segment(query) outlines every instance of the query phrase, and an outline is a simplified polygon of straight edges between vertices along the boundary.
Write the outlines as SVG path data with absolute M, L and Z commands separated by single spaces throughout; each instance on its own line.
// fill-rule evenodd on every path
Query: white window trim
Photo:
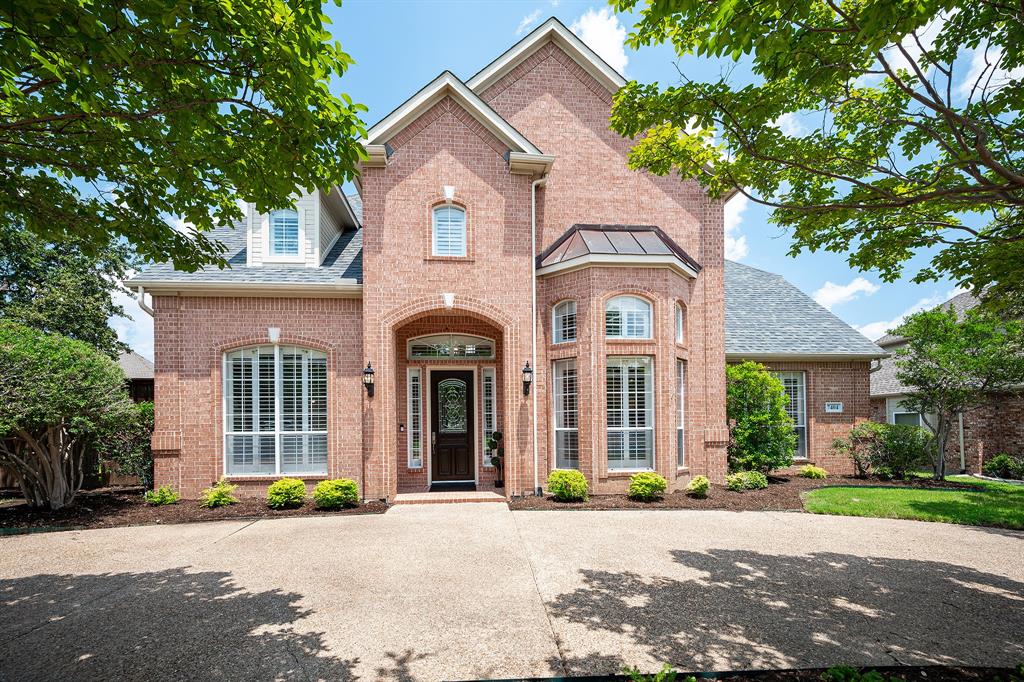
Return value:
M 431 209 L 431 256 L 441 258 L 466 258 L 468 255 L 468 212 L 465 207 L 458 205 L 448 203 L 434 206 Z M 461 253 L 439 253 L 438 247 L 437 216 L 438 211 L 444 209 L 461 211 L 463 217 L 462 226 L 462 232 Z
M 799 445 L 798 443 L 797 451 L 794 455 L 794 461 L 806 461 L 810 459 L 809 453 L 810 447 L 808 420 L 807 385 L 807 375 L 806 371 L 800 370 L 779 370 L 774 372 L 776 377 L 782 380 L 782 375 L 791 374 L 800 375 L 801 379 L 800 386 L 800 397 L 802 408 L 802 424 L 795 424 L 795 430 L 802 428 L 804 436 L 804 454 L 799 453 Z
M 605 396 L 605 468 L 610 473 L 630 473 L 656 471 L 657 462 L 656 457 L 656 396 L 654 356 L 609 356 L 606 361 L 604 382 Z M 649 370 L 650 384 L 650 399 L 651 425 L 642 430 L 651 431 L 651 463 L 650 467 L 624 468 L 611 468 L 608 459 L 608 434 L 613 431 L 622 432 L 637 431 L 641 429 L 626 427 L 607 427 L 607 365 L 615 362 L 629 360 L 642 360 L 646 362 Z M 629 402 L 624 401 L 624 405 Z
M 685 344 L 686 340 L 686 335 L 685 331 L 686 325 L 686 319 L 685 310 L 681 304 L 677 302 L 675 305 L 675 342 L 678 344 Z
M 262 344 L 231 349 L 222 353 L 222 435 L 221 439 L 222 459 L 222 473 L 229 478 L 264 478 L 270 476 L 292 476 L 302 478 L 328 476 L 330 461 L 330 442 L 329 437 L 330 427 L 330 369 L 328 365 L 326 374 L 327 388 L 326 411 L 326 423 L 328 428 L 322 431 L 283 431 L 281 427 L 283 388 L 281 351 L 283 347 L 295 348 L 324 354 L 326 360 L 326 354 L 319 350 L 291 344 Z M 233 353 L 256 350 L 270 347 L 274 348 L 274 390 L 275 410 L 273 431 L 258 431 L 259 414 L 257 382 L 253 381 L 253 431 L 234 431 L 229 428 L 229 413 L 228 408 L 230 377 L 228 356 Z M 261 472 L 251 473 L 228 473 L 229 456 L 228 439 L 233 436 L 253 436 L 255 440 L 262 436 L 273 437 L 275 453 L 275 471 L 270 473 Z M 281 435 L 301 436 L 320 435 L 327 437 L 328 451 L 324 471 L 307 471 L 291 472 L 282 470 Z M 303 398 L 305 404 L 308 400 L 308 371 L 304 365 L 303 372 Z M 254 378 L 259 372 L 258 358 L 254 368 Z M 304 409 L 308 414 L 308 403 Z M 254 458 L 256 445 L 254 440 Z
M 459 361 L 463 362 L 479 360 L 489 361 L 493 362 L 496 356 L 496 343 L 494 339 L 480 336 L 464 334 L 439 334 L 435 333 L 422 335 L 409 339 L 406 345 L 407 355 L 407 359 L 415 361 L 440 362 Z M 416 343 L 428 338 L 435 337 L 444 337 L 470 339 L 489 342 L 491 345 L 492 355 L 464 356 L 414 356 L 412 353 L 412 348 Z
M 559 432 L 576 432 L 578 445 L 579 433 L 579 368 L 577 358 L 563 358 L 552 363 L 552 426 L 552 470 L 579 470 L 579 449 L 577 444 L 577 467 L 560 467 L 557 448 Z M 558 379 L 558 363 L 567 363 L 573 362 L 576 373 L 576 420 L 577 424 L 576 428 L 558 427 L 558 412 L 559 412 L 557 383 Z
M 896 416 L 905 414 L 916 415 L 918 418 L 918 426 L 923 428 L 924 424 L 923 416 L 920 412 L 907 410 L 894 410 L 892 413 L 892 419 L 891 424 L 896 425 Z
M 407 422 L 408 426 L 407 433 L 407 469 L 422 469 L 424 465 L 424 418 L 425 412 L 423 403 L 424 399 L 422 371 L 419 367 L 408 367 L 407 372 Z M 418 454 L 414 451 L 413 404 L 412 386 L 414 376 L 419 386 L 418 408 L 419 424 L 419 450 Z
M 686 362 L 680 359 L 676 359 L 676 372 L 678 407 L 678 423 L 676 428 L 677 436 L 677 469 L 684 469 L 688 468 L 686 445 L 685 408 L 686 380 Z
M 604 308 L 604 334 L 606 339 L 617 340 L 652 340 L 654 332 L 654 307 L 653 302 L 641 296 L 630 294 L 625 294 L 612 297 L 606 302 Z M 612 335 L 608 333 L 608 328 L 607 317 L 609 310 L 613 303 L 625 299 L 632 299 L 643 302 L 647 307 L 647 320 L 646 325 L 648 334 L 644 336 L 634 336 L 624 335 L 626 327 L 625 318 L 622 319 L 621 330 L 624 334 L 616 335 Z
M 578 340 L 579 327 L 578 310 L 578 305 L 576 300 L 572 299 L 566 299 L 556 303 L 552 309 L 552 343 L 557 344 L 573 343 Z M 559 325 L 560 319 L 566 316 L 559 313 L 559 308 L 571 304 L 573 308 L 572 314 L 575 319 L 572 338 L 561 338 L 559 332 L 560 328 Z M 562 335 L 564 337 L 564 330 Z
M 480 372 L 481 418 L 482 425 L 481 432 L 481 465 L 485 468 L 494 468 L 490 461 L 490 454 L 487 448 L 487 440 L 490 434 L 497 430 L 497 392 L 495 367 L 483 367 Z M 490 399 L 487 395 L 488 382 L 490 386 Z
M 298 220 L 298 254 L 293 256 L 273 255 L 270 239 L 270 213 L 261 214 L 262 251 L 262 262 L 268 264 L 295 263 L 306 263 L 306 240 L 305 236 L 306 230 L 305 210 L 296 206 L 291 209 L 296 211 Z

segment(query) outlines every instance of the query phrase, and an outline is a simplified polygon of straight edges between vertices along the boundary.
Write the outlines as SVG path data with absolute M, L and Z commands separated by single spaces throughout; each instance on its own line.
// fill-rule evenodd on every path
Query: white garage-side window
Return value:
M 408 455 L 407 462 L 408 468 L 421 468 L 423 464 L 422 459 L 423 445 L 422 441 L 423 429 L 423 409 L 421 368 L 408 368 L 407 383 L 407 401 L 409 430 L 408 435 Z
M 556 305 L 553 310 L 553 340 L 555 344 L 576 341 L 577 337 L 577 305 L 575 300 L 566 300 Z
M 267 345 L 231 351 L 224 356 L 225 442 L 225 473 L 231 475 L 327 474 L 327 362 L 325 353 L 293 346 Z
M 466 211 L 458 206 L 448 205 L 442 205 L 433 209 L 433 219 L 432 252 L 434 256 L 463 257 L 467 255 L 466 240 Z
M 608 470 L 645 470 L 654 468 L 654 382 L 651 357 L 616 357 L 608 357 L 606 372 L 607 450 Z
M 605 325 L 606 337 L 610 339 L 651 339 L 651 322 L 652 310 L 649 302 L 641 298 L 633 296 L 619 296 L 607 301 L 605 316 Z
M 783 384 L 785 393 L 788 399 L 787 412 L 793 420 L 798 438 L 797 452 L 793 456 L 798 459 L 807 459 L 806 397 L 806 390 L 805 373 L 801 371 L 774 372 Z

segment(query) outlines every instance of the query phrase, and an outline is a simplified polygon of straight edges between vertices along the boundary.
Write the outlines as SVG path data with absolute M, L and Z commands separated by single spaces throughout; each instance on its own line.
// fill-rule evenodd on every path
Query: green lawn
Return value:
M 908 519 L 974 525 L 1024 529 L 1024 486 L 984 481 L 965 476 L 951 476 L 948 480 L 972 483 L 978 490 L 941 490 L 898 487 L 827 487 L 811 491 L 804 497 L 804 506 L 807 511 L 814 513 L 855 516 Z

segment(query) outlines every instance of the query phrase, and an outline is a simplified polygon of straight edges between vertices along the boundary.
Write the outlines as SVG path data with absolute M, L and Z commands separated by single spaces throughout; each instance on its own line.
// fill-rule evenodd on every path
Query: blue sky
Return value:
M 728 64 L 692 58 L 679 61 L 672 50 L 663 46 L 631 51 L 622 44 L 636 19 L 628 14 L 616 14 L 603 3 L 584 0 L 453 0 L 442 2 L 419 0 L 346 0 L 341 8 L 328 4 L 332 33 L 357 63 L 331 86 L 335 93 L 344 92 L 370 108 L 364 119 L 372 125 L 445 69 L 466 80 L 551 15 L 559 18 L 628 79 L 667 84 L 677 82 L 679 68 L 692 79 L 714 80 Z M 727 207 L 727 254 L 735 260 L 780 274 L 874 340 L 908 313 L 941 303 L 956 292 L 952 282 L 913 283 L 908 280 L 929 258 L 923 253 L 909 263 L 904 281 L 884 284 L 873 272 L 862 273 L 849 268 L 843 254 L 806 253 L 794 258 L 788 257 L 789 237 L 767 222 L 767 210 L 738 196 Z M 134 320 L 111 320 L 121 337 L 142 354 L 152 359 L 152 322 L 130 298 L 123 303 Z

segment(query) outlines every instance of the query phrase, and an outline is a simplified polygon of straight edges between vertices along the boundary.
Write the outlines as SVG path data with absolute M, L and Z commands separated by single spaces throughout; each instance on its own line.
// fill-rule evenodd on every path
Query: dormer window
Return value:
M 284 209 L 272 212 L 269 217 L 269 238 L 270 244 L 269 255 L 274 258 L 294 258 L 299 256 L 299 221 L 298 212 L 293 209 Z
M 433 256 L 450 257 L 463 257 L 467 256 L 466 231 L 466 213 L 463 208 L 453 205 L 447 204 L 433 208 L 432 217 L 432 252 Z

